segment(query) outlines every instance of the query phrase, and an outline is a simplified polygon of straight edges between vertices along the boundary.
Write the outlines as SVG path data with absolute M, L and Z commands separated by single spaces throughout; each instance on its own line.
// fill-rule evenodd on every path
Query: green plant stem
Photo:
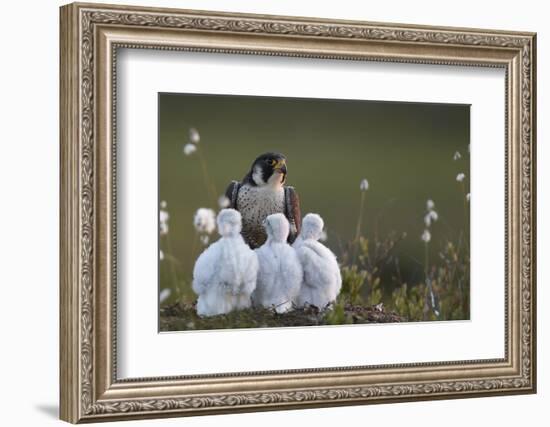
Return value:
M 218 194 L 214 183 L 210 178 L 208 171 L 207 164 L 204 157 L 202 153 L 202 147 L 198 147 L 197 151 L 203 174 L 204 181 L 207 192 L 211 198 L 212 206 L 215 207 L 217 206 L 217 200 Z
M 198 232 L 195 232 L 194 234 L 192 246 L 191 255 L 191 259 L 194 260 L 195 260 L 195 256 L 198 237 Z
M 430 301 L 429 305 L 431 306 L 432 313 L 435 309 L 435 302 L 432 285 L 429 276 L 429 242 L 425 242 L 425 274 L 426 286 L 427 284 L 429 295 Z
M 429 265 L 429 243 L 427 242 L 425 242 L 425 275 L 426 281 L 428 281 Z
M 465 245 L 467 250 L 469 251 L 469 212 L 468 203 L 469 203 L 466 198 L 466 188 L 463 180 L 460 184 L 462 192 L 463 199 L 464 213 L 465 238 Z
M 364 206 L 366 195 L 366 191 L 361 191 L 361 195 L 360 206 L 355 236 L 354 241 L 353 250 L 352 265 L 355 264 L 359 248 L 359 243 L 361 232 L 362 219 L 363 219 Z
M 175 263 L 171 261 L 169 263 L 170 267 L 170 271 L 175 288 L 178 289 L 179 285 L 177 277 L 177 271 L 176 273 Z M 168 251 L 168 254 L 165 254 L 165 261 L 169 261 L 168 256 L 172 257 L 171 256 L 172 252 L 172 248 L 170 239 L 169 234 L 165 234 L 165 240 Z

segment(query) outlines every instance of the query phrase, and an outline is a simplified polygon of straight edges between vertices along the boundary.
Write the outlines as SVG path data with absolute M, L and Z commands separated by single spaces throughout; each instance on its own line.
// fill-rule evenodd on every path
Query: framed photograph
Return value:
M 72 3 L 61 8 L 61 214 L 60 353 L 61 419 L 74 423 L 84 422 L 527 393 L 536 392 L 536 236 L 535 128 L 536 38 L 534 33 L 436 27 Z

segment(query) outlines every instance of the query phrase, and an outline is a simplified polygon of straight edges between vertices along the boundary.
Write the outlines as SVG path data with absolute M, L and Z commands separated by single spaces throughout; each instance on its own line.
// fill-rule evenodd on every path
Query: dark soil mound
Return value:
M 314 306 L 308 306 L 282 314 L 278 314 L 274 310 L 265 308 L 253 308 L 210 317 L 198 317 L 194 304 L 175 303 L 161 307 L 160 314 L 160 331 L 169 331 L 202 330 L 222 329 L 255 328 L 297 326 L 311 326 L 347 324 L 384 323 L 401 322 L 407 320 L 393 312 L 387 312 L 381 304 L 368 307 L 357 305 L 346 304 L 342 306 L 321 310 Z

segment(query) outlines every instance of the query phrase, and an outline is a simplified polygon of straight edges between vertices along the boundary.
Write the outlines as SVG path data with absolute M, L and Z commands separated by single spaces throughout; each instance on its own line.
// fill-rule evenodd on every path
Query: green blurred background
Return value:
M 453 239 L 466 228 L 464 193 L 456 179 L 458 172 L 466 173 L 465 190 L 469 191 L 469 159 L 470 109 L 468 105 L 260 97 L 160 93 L 159 101 L 159 201 L 166 201 L 169 214 L 169 234 L 160 238 L 159 245 L 165 257 L 159 264 L 160 290 L 171 289 L 166 302 L 181 300 L 192 302 L 195 298 L 190 286 L 194 261 L 204 247 L 197 238 L 192 216 L 199 207 L 208 207 L 218 211 L 217 202 L 205 184 L 200 154 L 218 196 L 222 195 L 231 180 L 240 180 L 247 172 L 256 156 L 267 151 L 281 152 L 287 157 L 288 183 L 296 188 L 301 199 L 302 214 L 317 212 L 324 218 L 328 239 L 325 244 L 340 256 L 342 245 L 354 238 L 361 196 L 359 185 L 363 178 L 368 179 L 362 234 L 368 237 L 377 233 L 380 237 L 392 231 L 408 233 L 397 249 L 404 280 L 410 283 L 423 280 L 424 245 L 420 238 L 423 231 L 427 199 L 433 200 L 440 219 L 431 228 L 430 257 L 437 256 L 441 243 Z M 196 153 L 186 156 L 182 148 L 189 142 L 189 128 L 196 128 L 201 134 Z M 452 160 L 456 150 L 462 155 L 460 160 Z

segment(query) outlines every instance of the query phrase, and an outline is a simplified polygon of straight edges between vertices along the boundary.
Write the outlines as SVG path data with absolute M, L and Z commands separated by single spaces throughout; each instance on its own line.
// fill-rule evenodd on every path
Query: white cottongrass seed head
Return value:
M 162 209 L 166 209 L 167 207 L 167 202 L 164 200 L 163 199 L 160 203 L 161 210 Z
M 458 182 L 463 182 L 463 181 L 465 178 L 465 174 L 461 172 L 457 175 L 456 180 Z
M 221 209 L 224 209 L 229 207 L 231 202 L 227 196 L 223 195 L 218 198 L 218 204 Z
M 427 229 L 425 229 L 421 236 L 421 240 L 427 243 L 431 240 L 431 234 L 429 230 Z
M 196 212 L 194 216 L 193 222 L 196 230 L 200 233 L 210 234 L 215 230 L 216 226 L 216 216 L 215 212 L 211 209 L 207 208 L 199 208 Z
M 461 159 L 462 156 L 459 151 L 456 151 L 453 156 L 453 160 L 456 161 L 460 159 Z
M 466 200 L 469 202 L 471 197 L 469 192 L 468 194 L 467 192 L 466 196 Z
M 200 135 L 197 129 L 195 128 L 190 128 L 189 131 L 189 141 L 193 144 L 198 144 L 200 141 Z
M 194 153 L 197 149 L 197 147 L 193 144 L 188 143 L 184 145 L 183 149 L 183 153 L 187 156 L 188 156 Z
M 168 226 L 169 214 L 166 210 L 162 209 L 159 212 L 159 219 L 160 235 L 164 235 L 168 234 L 169 228 Z M 166 202 L 164 202 L 164 206 L 166 206 Z M 162 202 L 161 205 L 162 207 Z
M 434 222 L 438 220 L 438 213 L 434 210 L 435 206 L 435 202 L 431 199 L 427 199 L 426 206 L 427 212 L 424 217 L 424 222 L 426 227 L 428 228 L 431 226 L 432 222 Z
M 163 288 L 159 295 L 159 302 L 161 303 L 168 299 L 169 298 L 171 294 L 171 290 L 168 288 Z
M 430 227 L 432 223 L 438 220 L 438 214 L 435 210 L 431 210 L 425 215 L 424 220 L 426 227 Z
M 159 250 L 159 259 L 160 261 L 164 260 L 164 252 L 161 250 Z
M 367 179 L 362 179 L 360 185 L 360 190 L 363 191 L 367 191 L 369 187 L 369 184 Z
M 159 215 L 160 222 L 168 222 L 169 218 L 169 213 L 166 211 L 161 209 Z

